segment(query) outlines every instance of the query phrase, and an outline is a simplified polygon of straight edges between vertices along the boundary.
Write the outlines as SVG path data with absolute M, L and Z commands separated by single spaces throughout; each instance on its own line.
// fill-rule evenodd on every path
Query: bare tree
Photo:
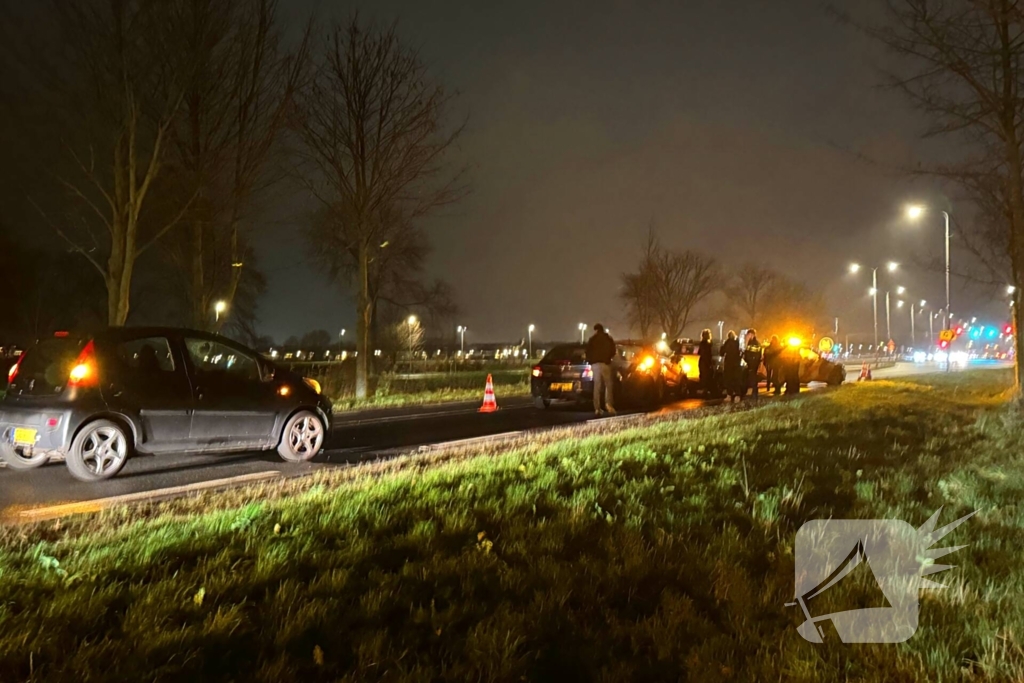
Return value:
M 719 268 L 715 259 L 691 250 L 678 251 L 664 248 L 657 241 L 652 231 L 648 237 L 643 257 L 637 271 L 623 274 L 622 279 L 624 287 L 621 294 L 627 306 L 628 314 L 643 336 L 647 337 L 650 333 L 649 325 L 654 321 L 660 324 L 663 331 L 673 338 L 680 336 L 685 328 L 694 309 L 718 287 Z M 649 323 L 646 330 L 640 326 L 641 321 Z
M 184 42 L 197 68 L 184 97 L 182 116 L 173 131 L 176 156 L 182 173 L 178 184 L 199 196 L 185 219 L 189 228 L 171 249 L 172 258 L 185 277 L 193 326 L 220 328 L 237 313 L 249 315 L 234 303 L 245 273 L 252 270 L 247 237 L 253 198 L 264 195 L 283 176 L 269 164 L 294 107 L 294 97 L 308 71 L 310 29 L 308 25 L 290 50 L 284 46 L 277 0 L 181 0 L 185 26 Z M 214 300 L 227 302 L 229 314 L 216 320 L 210 314 Z
M 626 305 L 627 317 L 632 327 L 639 332 L 642 338 L 649 338 L 657 318 L 657 288 L 655 280 L 656 265 L 655 261 L 660 250 L 653 228 L 649 230 L 642 254 L 640 264 L 636 272 L 623 274 L 620 297 Z
M 1016 329 L 1022 329 L 1021 293 L 1024 276 L 1024 102 L 1021 91 L 1024 84 L 1024 8 L 1018 0 L 887 0 L 888 22 L 876 26 L 840 14 L 890 49 L 901 61 L 898 71 L 890 75 L 890 82 L 924 113 L 930 123 L 927 135 L 947 137 L 956 141 L 960 159 L 920 170 L 919 172 L 957 183 L 981 209 L 985 222 L 975 241 L 992 240 L 996 247 L 991 265 L 998 269 L 1005 263 L 1015 290 Z M 1020 335 L 1016 335 L 1016 393 L 1020 396 L 1024 345 Z
M 727 298 L 738 316 L 747 321 L 749 327 L 758 327 L 764 309 L 765 299 L 779 275 L 774 271 L 766 266 L 754 263 L 746 263 L 741 267 L 733 280 L 724 290 Z
M 124 325 L 130 311 L 133 276 L 137 260 L 180 221 L 190 202 L 190 197 L 160 217 L 149 212 L 154 186 L 166 165 L 169 130 L 181 106 L 183 94 L 192 74 L 191 66 L 174 47 L 180 19 L 169 3 L 126 0 L 111 2 L 76 0 L 53 3 L 51 15 L 61 49 L 39 59 L 35 84 L 44 99 L 74 116 L 73 128 L 51 133 L 62 137 L 62 150 L 69 172 L 61 172 L 56 179 L 72 202 L 60 215 L 32 200 L 69 247 L 84 256 L 102 278 L 107 291 L 107 318 L 110 325 Z
M 365 397 L 368 392 L 368 371 L 375 303 L 374 263 L 389 258 L 388 250 L 400 249 L 402 240 L 416 219 L 458 197 L 458 174 L 445 174 L 444 158 L 462 129 L 446 130 L 444 122 L 452 97 L 430 81 L 427 70 L 416 53 L 401 44 L 394 26 L 384 29 L 364 25 L 356 17 L 332 29 L 309 87 L 302 92 L 300 132 L 306 155 L 316 169 L 308 184 L 325 209 L 322 226 L 333 237 L 326 242 L 331 250 L 323 254 L 335 275 L 354 280 L 357 294 L 357 345 L 356 396 Z

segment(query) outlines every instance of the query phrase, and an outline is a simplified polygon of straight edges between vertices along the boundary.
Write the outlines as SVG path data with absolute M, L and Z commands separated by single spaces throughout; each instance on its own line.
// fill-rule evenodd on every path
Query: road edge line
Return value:
M 191 493 L 204 492 L 220 488 L 232 488 L 284 478 L 283 472 L 274 471 L 251 473 L 228 478 L 211 480 L 167 488 L 70 503 L 18 510 L 5 516 L 7 522 L 30 523 L 50 520 L 77 514 L 94 513 L 120 505 L 143 502 L 154 502 L 167 499 L 183 497 Z

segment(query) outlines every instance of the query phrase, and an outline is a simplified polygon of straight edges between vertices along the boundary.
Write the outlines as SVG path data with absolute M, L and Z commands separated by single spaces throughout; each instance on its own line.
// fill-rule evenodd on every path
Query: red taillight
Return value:
M 83 349 L 70 369 L 67 387 L 88 387 L 95 386 L 98 381 L 98 374 L 95 357 L 94 343 L 91 340 Z
M 65 338 L 69 336 L 69 332 L 67 331 L 57 331 L 53 334 L 55 338 Z
M 544 374 L 540 366 L 534 366 L 532 370 L 532 373 L 533 377 L 540 377 Z
M 8 376 L 8 383 L 13 382 L 17 375 L 19 371 L 21 361 L 24 357 L 24 353 L 18 357 L 17 362 L 9 369 Z
M 582 375 L 581 374 L 582 379 L 593 379 L 593 372 L 592 367 L 588 367 L 583 370 Z

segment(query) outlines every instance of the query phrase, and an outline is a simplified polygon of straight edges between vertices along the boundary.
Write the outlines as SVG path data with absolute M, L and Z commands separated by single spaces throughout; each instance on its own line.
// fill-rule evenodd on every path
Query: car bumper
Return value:
M 41 451 L 66 453 L 71 439 L 81 422 L 80 416 L 72 409 L 17 407 L 7 405 L 0 407 L 0 441 L 6 444 L 13 444 L 17 433 L 21 438 L 31 433 L 35 442 L 29 445 L 25 441 L 14 445 L 24 448 L 30 448 L 32 452 Z
M 531 385 L 532 397 L 553 400 L 570 400 L 579 401 L 588 399 L 593 396 L 593 380 L 582 380 L 578 379 L 572 380 L 551 380 L 539 378 L 532 378 Z

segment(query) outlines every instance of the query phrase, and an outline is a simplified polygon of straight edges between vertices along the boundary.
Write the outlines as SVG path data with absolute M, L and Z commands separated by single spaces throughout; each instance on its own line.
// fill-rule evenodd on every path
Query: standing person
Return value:
M 769 344 L 765 347 L 763 355 L 767 378 L 766 385 L 766 391 L 772 391 L 775 396 L 780 395 L 782 385 L 780 367 L 780 355 L 782 351 L 781 343 L 777 335 L 772 335 Z
M 720 351 L 723 361 L 724 381 L 728 400 L 738 402 L 740 399 L 739 394 L 742 382 L 740 362 L 740 354 L 739 343 L 735 332 L 731 330 L 727 334 L 727 339 L 722 345 Z
M 709 397 L 714 393 L 715 371 L 713 356 L 713 350 L 711 329 L 704 329 L 701 333 L 701 340 L 698 347 L 698 360 L 699 382 L 703 397 Z
M 604 402 L 607 413 L 612 415 L 616 413 L 613 402 L 613 373 L 612 362 L 616 353 L 615 343 L 602 324 L 598 323 L 593 328 L 595 332 L 586 344 L 586 358 L 591 366 L 593 374 L 593 396 L 595 415 L 602 415 L 601 395 L 603 390 L 604 396 Z
M 755 329 L 751 328 L 747 332 L 743 354 L 743 360 L 745 364 L 744 383 L 742 394 L 744 397 L 748 389 L 751 390 L 753 398 L 758 398 L 758 375 L 763 355 L 759 340 L 757 338 Z

